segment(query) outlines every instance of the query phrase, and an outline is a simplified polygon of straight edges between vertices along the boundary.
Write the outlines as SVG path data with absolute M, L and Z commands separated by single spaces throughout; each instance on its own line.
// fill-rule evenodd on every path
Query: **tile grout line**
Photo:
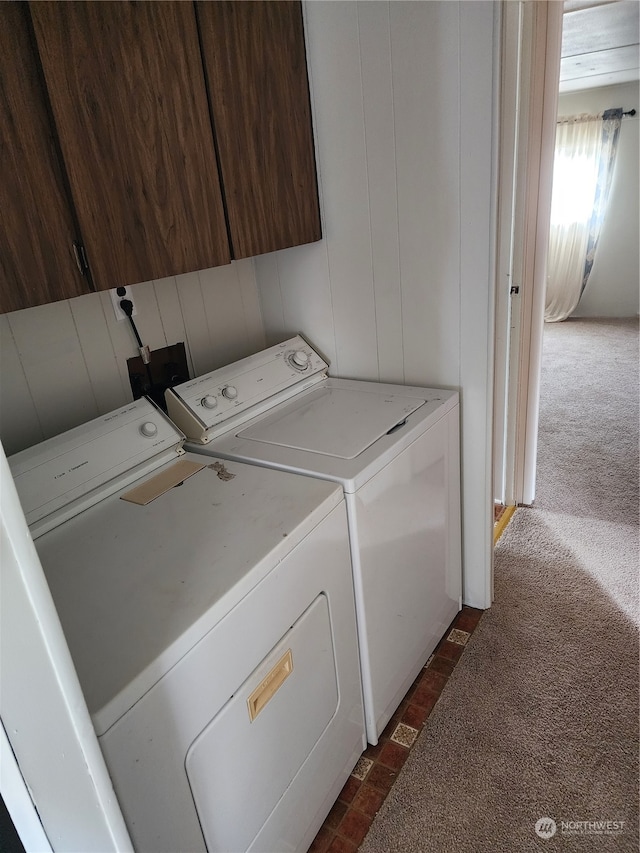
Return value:
M 392 787 L 398 774 L 435 706 L 484 611 L 463 607 L 444 634 L 440 642 L 393 715 L 375 747 L 368 746 L 359 760 L 309 849 L 309 853 L 355 853 L 366 835 L 370 826 Z

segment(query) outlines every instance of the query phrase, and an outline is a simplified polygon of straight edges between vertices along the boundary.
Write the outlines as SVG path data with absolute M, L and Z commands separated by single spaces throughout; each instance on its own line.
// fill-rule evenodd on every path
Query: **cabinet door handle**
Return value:
M 81 274 L 81 275 L 86 276 L 89 270 L 89 268 L 84 247 L 81 243 L 74 241 L 72 245 L 76 263 Z

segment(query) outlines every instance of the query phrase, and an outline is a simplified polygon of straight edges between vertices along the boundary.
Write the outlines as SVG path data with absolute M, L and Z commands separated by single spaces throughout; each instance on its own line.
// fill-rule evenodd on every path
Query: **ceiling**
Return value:
M 640 74 L 640 3 L 636 0 L 564 0 L 562 55 L 559 92 L 564 93 L 640 80 Z

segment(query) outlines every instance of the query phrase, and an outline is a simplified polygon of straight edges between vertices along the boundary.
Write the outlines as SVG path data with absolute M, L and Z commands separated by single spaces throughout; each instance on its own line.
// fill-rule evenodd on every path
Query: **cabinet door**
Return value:
M 230 256 L 193 4 L 184 2 L 35 2 L 30 4 L 38 46 L 74 201 L 94 281 L 99 290 L 229 263 Z
M 234 258 L 242 258 L 321 239 L 321 232 L 301 6 L 299 2 L 255 2 L 198 2 L 197 7 L 205 71 L 207 77 Z
M 78 237 L 67 193 L 50 118 L 26 5 L 18 3 L 0 3 L 0 150 L 2 154 L 2 179 L 0 183 L 0 208 L 2 212 L 0 231 L 0 312 L 13 311 L 90 292 L 87 280 L 81 275 L 73 254 L 73 243 Z

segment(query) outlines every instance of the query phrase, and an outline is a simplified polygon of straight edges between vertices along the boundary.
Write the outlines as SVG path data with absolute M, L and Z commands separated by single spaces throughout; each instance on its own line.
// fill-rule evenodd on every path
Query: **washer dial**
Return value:
M 216 408 L 218 404 L 217 398 L 212 395 L 207 395 L 201 399 L 201 405 L 205 408 L 211 410 Z
M 231 400 L 236 399 L 238 395 L 238 391 L 236 387 L 232 385 L 229 385 L 222 389 L 222 394 L 226 399 Z
M 142 435 L 149 438 L 153 437 L 158 434 L 158 429 L 155 423 L 149 421 L 144 423 L 140 426 L 139 430 Z

